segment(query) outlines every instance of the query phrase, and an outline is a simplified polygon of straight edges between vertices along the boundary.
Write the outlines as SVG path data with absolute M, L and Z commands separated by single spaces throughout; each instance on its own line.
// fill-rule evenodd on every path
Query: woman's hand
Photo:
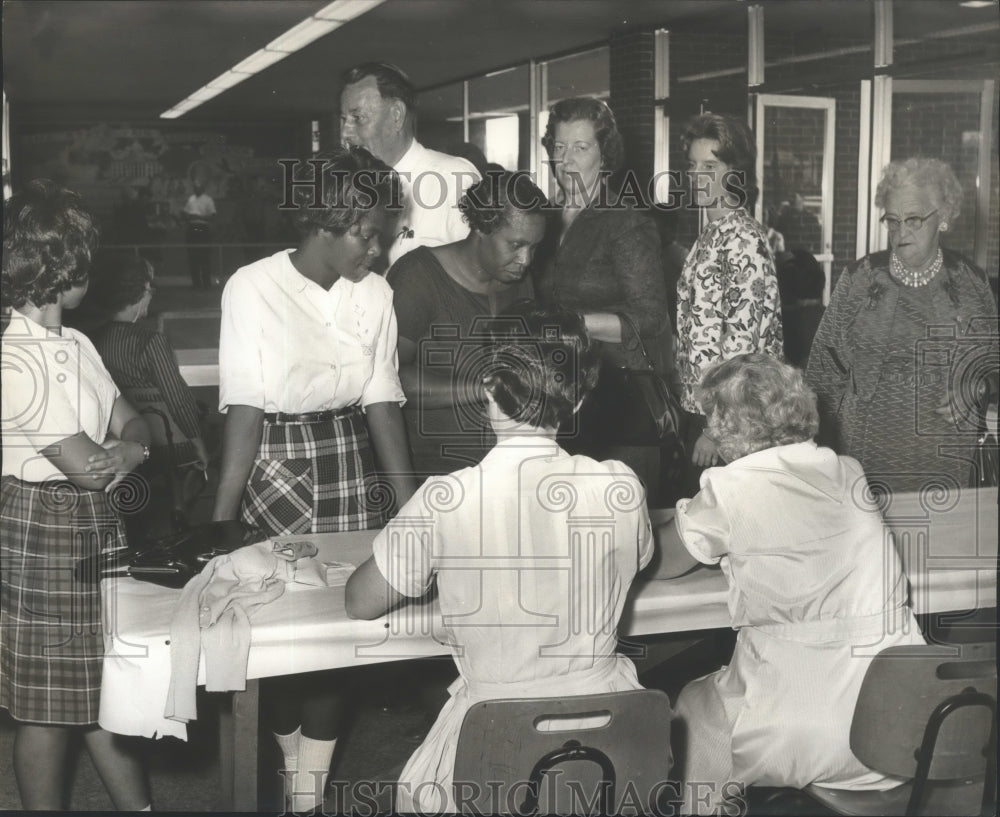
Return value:
M 716 441 L 703 432 L 695 443 L 692 459 L 693 464 L 699 467 L 708 467 L 714 464 L 718 458 Z
M 104 488 L 105 492 L 111 492 L 122 479 L 145 460 L 145 449 L 142 443 L 135 441 L 124 441 L 110 436 L 101 445 L 103 452 L 91 455 L 88 459 L 86 471 L 93 476 L 113 476 L 112 481 Z
M 192 438 L 192 443 L 195 451 L 196 459 L 192 466 L 197 469 L 203 471 L 207 470 L 209 463 L 209 455 L 204 440 L 200 437 Z

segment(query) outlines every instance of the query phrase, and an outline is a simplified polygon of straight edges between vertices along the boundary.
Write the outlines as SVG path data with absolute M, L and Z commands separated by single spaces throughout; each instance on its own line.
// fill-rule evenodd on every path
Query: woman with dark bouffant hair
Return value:
M 744 123 L 732 116 L 706 113 L 689 120 L 680 139 L 688 160 L 693 204 L 703 210 L 707 222 L 687 258 L 677 286 L 678 293 L 676 358 L 681 385 L 681 403 L 687 415 L 686 448 L 690 461 L 684 481 L 682 496 L 692 496 L 698 488 L 699 471 L 717 461 L 715 441 L 704 431 L 707 416 L 695 393 L 705 371 L 713 364 L 744 353 L 762 352 L 782 358 L 782 328 L 777 276 L 765 229 L 751 215 L 758 192 L 755 172 L 756 152 L 752 133 Z
M 220 411 L 226 414 L 219 485 L 214 520 L 241 519 L 271 536 L 366 529 L 383 525 L 393 502 L 379 502 L 385 495 L 402 505 L 415 489 L 400 406 L 405 400 L 396 368 L 396 325 L 390 287 L 371 267 L 390 235 L 387 207 L 399 200 L 397 174 L 362 148 L 355 148 L 324 155 L 322 206 L 312 206 L 311 190 L 294 216 L 302 238 L 296 250 L 283 251 L 237 270 L 223 292 L 220 346 Z M 349 674 L 314 673 L 268 679 L 264 690 L 271 724 L 283 753 L 293 811 L 307 811 L 319 804 L 340 726 Z M 383 469 L 385 483 L 376 485 L 375 456 Z
M 569 455 L 556 442 L 557 429 L 568 424 L 597 380 L 596 355 L 579 315 L 574 313 L 533 311 L 492 346 L 483 379 L 489 419 L 499 442 L 478 465 L 428 480 L 373 543 L 373 556 L 350 577 L 346 589 L 347 612 L 353 617 L 375 619 L 405 599 L 423 597 L 435 582 L 444 626 L 460 674 L 439 717 L 400 775 L 395 811 L 447 814 L 458 810 L 451 793 L 456 744 L 464 716 L 473 703 L 495 698 L 558 697 L 640 689 L 633 663 L 618 652 L 616 630 L 630 583 L 653 554 L 643 491 L 634 473 L 623 463 Z M 575 537 L 591 535 L 580 520 L 599 518 L 605 548 L 577 547 Z M 573 627 L 581 597 L 600 613 L 591 626 Z M 571 569 L 551 569 L 570 558 Z
M 80 197 L 48 180 L 36 180 L 4 205 L 2 292 L 11 314 L 2 339 L 2 480 L 0 484 L 0 704 L 16 722 L 13 765 L 23 808 L 30 810 L 63 810 L 70 732 L 79 731 L 116 808 L 135 811 L 148 807 L 151 800 L 140 762 L 128 740 L 97 727 L 104 648 L 100 583 L 77 579 L 74 567 L 80 559 L 127 545 L 118 510 L 143 491 L 118 484 L 149 457 L 150 432 L 144 420 L 120 394 L 92 343 L 81 333 L 63 325 L 63 311 L 77 307 L 87 291 L 90 260 L 97 243 L 97 230 Z
M 485 402 L 478 378 L 462 376 L 468 361 L 475 361 L 484 340 L 484 323 L 513 304 L 534 296 L 528 271 L 536 248 L 544 236 L 546 198 L 526 173 L 494 172 L 469 188 L 458 204 L 471 232 L 463 240 L 436 247 L 418 247 L 400 258 L 388 271 L 387 278 L 394 291 L 394 305 L 399 328 L 398 349 L 401 381 L 408 401 L 404 411 L 414 466 L 420 475 L 444 474 L 479 461 L 492 446 L 493 436 L 484 414 Z M 455 361 L 451 367 L 425 365 L 445 358 Z
M 858 462 L 812 442 L 820 424 L 815 396 L 798 369 L 759 352 L 737 356 L 708 369 L 698 390 L 699 403 L 708 414 L 707 429 L 725 466 L 704 470 L 696 497 L 678 500 L 675 521 L 657 531 L 662 559 L 655 579 L 679 575 L 699 563 L 721 566 L 729 584 L 728 607 L 738 637 L 729 666 L 686 685 L 677 701 L 678 763 L 674 772 L 686 783 L 683 813 L 717 814 L 729 782 L 799 788 L 813 784 L 841 789 L 889 789 L 902 782 L 869 770 L 850 752 L 849 733 L 861 683 L 874 655 L 891 646 L 924 643 L 907 601 L 906 582 L 896 550 Z

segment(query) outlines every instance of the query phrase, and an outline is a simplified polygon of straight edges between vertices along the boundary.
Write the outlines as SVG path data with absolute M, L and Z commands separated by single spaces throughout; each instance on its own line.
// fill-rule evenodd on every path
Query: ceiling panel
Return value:
M 186 115 L 181 121 L 228 118 L 256 119 L 328 114 L 335 110 L 341 72 L 364 60 L 387 60 L 402 66 L 421 89 L 605 41 L 613 31 L 663 25 L 680 32 L 695 28 L 703 34 L 746 27 L 742 0 L 389 0 L 380 6 Z M 4 87 L 15 111 L 47 111 L 50 116 L 64 110 L 126 110 L 135 118 L 153 118 L 324 5 L 328 0 L 6 0 L 3 5 Z M 849 36 L 858 0 L 766 0 L 768 30 L 791 31 L 799 38 Z M 975 13 L 947 0 L 909 0 L 895 5 L 897 34 L 997 20 L 997 6 Z
M 11 104 L 34 107 L 92 106 L 96 109 L 127 107 L 144 116 L 155 116 L 326 4 L 319 0 L 7 0 L 3 8 L 4 82 Z M 375 59 L 392 61 L 405 69 L 420 89 L 603 40 L 618 27 L 656 24 L 706 15 L 720 3 L 731 4 L 733 0 L 420 0 L 388 0 L 382 5 L 186 115 L 188 119 L 228 116 L 284 116 L 331 112 L 335 106 L 341 72 L 355 63 Z

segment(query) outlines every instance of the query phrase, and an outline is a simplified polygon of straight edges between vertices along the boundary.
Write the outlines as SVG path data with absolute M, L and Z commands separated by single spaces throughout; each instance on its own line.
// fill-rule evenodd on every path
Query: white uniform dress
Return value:
M 551 440 L 516 436 L 499 442 L 479 465 L 427 481 L 374 541 L 374 557 L 381 572 L 395 589 L 409 597 L 423 596 L 436 576 L 442 620 L 435 622 L 437 636 L 448 639 L 461 676 L 448 688 L 451 696 L 435 724 L 401 773 L 396 806 L 398 811 L 453 811 L 452 778 L 458 734 L 467 709 L 477 701 L 511 697 L 557 697 L 640 689 L 633 662 L 616 652 L 616 629 L 633 576 L 651 559 L 652 543 L 644 493 L 636 476 L 623 463 L 568 455 Z
M 888 789 L 901 781 L 868 770 L 849 749 L 850 726 L 863 677 L 875 653 L 895 645 L 924 643 L 907 603 L 907 587 L 892 537 L 870 497 L 864 473 L 857 461 L 808 442 L 766 449 L 702 473 L 699 495 L 677 503 L 677 526 L 686 547 L 699 562 L 720 565 L 729 583 L 728 607 L 739 634 L 731 665 L 687 685 L 679 697 L 675 711 L 687 728 L 686 764 L 673 772 L 688 782 L 709 782 L 719 790 L 730 780 L 752 785 L 802 787 L 810 783 L 845 789 Z M 698 803 L 686 802 L 688 813 L 704 813 L 718 803 L 711 797 Z

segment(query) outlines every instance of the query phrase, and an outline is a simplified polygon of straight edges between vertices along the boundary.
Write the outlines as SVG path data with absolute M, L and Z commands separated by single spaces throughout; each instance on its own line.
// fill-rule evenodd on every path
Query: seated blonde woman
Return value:
M 439 624 L 452 647 L 460 676 L 449 688 L 451 697 L 425 740 L 402 770 L 395 806 L 398 811 L 455 812 L 452 783 L 457 741 L 465 712 L 477 701 L 516 697 L 558 697 L 640 689 L 632 661 L 617 652 L 616 628 L 634 574 L 651 560 L 652 546 L 644 494 L 636 475 L 622 463 L 566 454 L 554 440 L 558 427 L 570 421 L 596 380 L 596 361 L 579 314 L 561 312 L 528 315 L 527 335 L 494 346 L 484 382 L 488 416 L 499 442 L 478 465 L 428 480 L 374 541 L 374 555 L 351 576 L 346 589 L 348 615 L 376 619 L 403 599 L 424 596 L 436 579 L 442 617 Z M 578 627 L 572 599 L 590 598 L 594 615 Z M 594 553 L 578 539 L 595 532 L 596 525 L 610 546 Z
M 680 723 L 676 774 L 686 782 L 684 813 L 715 813 L 728 784 L 802 787 L 812 783 L 843 789 L 887 789 L 899 783 L 864 767 L 849 749 L 849 731 L 861 682 L 874 655 L 892 645 L 924 643 L 907 603 L 907 588 L 895 546 L 868 489 L 860 463 L 812 442 L 818 426 L 816 399 L 798 370 L 763 353 L 740 355 L 708 370 L 697 394 L 708 415 L 707 429 L 726 465 L 704 471 L 698 495 L 678 502 L 675 525 L 662 530 L 663 559 L 658 574 L 661 579 L 687 571 L 697 563 L 720 564 L 729 584 L 728 606 L 738 638 L 730 665 L 685 686 L 675 707 Z M 712 783 L 709 795 L 694 783 Z

